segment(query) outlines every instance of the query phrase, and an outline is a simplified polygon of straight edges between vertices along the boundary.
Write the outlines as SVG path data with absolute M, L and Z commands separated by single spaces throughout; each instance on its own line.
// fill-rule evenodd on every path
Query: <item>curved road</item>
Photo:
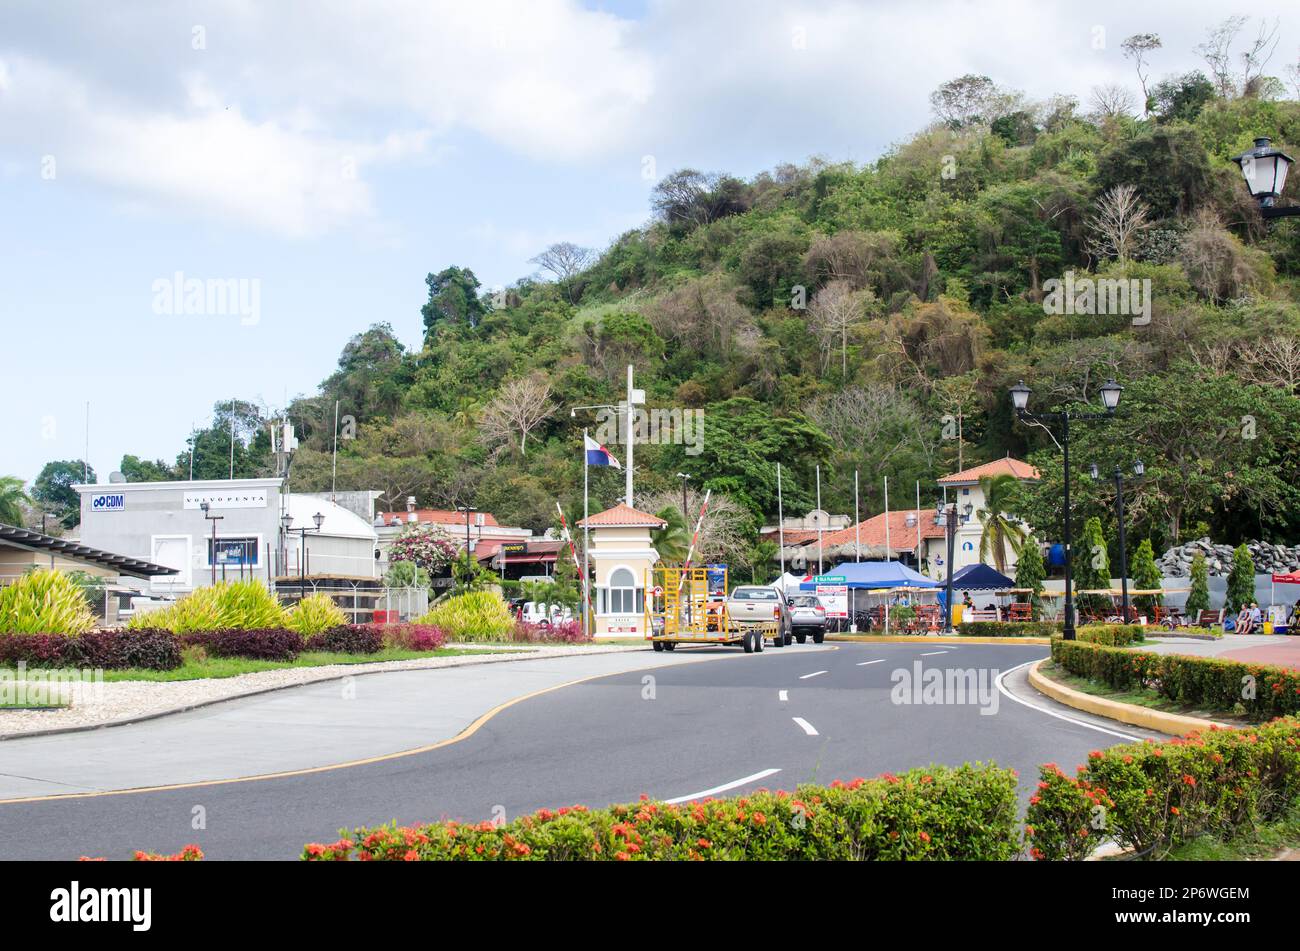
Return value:
M 926 764 L 989 760 L 1018 769 L 1023 796 L 1034 786 L 1038 764 L 1055 760 L 1068 770 L 1092 749 L 1123 741 L 1122 733 L 1052 716 L 1040 697 L 1039 710 L 1016 701 L 995 686 L 997 676 L 1046 655 L 1046 647 L 1027 645 L 840 644 L 833 650 L 792 647 L 751 656 L 718 649 L 716 660 L 609 675 L 535 696 L 500 711 L 469 736 L 434 750 L 346 768 L 245 782 L 202 784 L 176 789 L 0 803 L 0 859 L 68 859 L 84 854 L 124 859 L 136 848 L 170 851 L 196 841 L 211 858 L 293 858 L 307 841 L 331 841 L 342 826 L 451 818 L 474 821 L 581 802 L 593 806 L 636 799 L 642 792 L 662 799 L 681 799 L 712 791 L 794 787 L 799 782 L 870 776 Z M 931 669 L 967 672 L 987 689 L 963 702 L 898 704 L 892 695 L 897 677 Z M 907 696 L 925 700 L 919 686 Z

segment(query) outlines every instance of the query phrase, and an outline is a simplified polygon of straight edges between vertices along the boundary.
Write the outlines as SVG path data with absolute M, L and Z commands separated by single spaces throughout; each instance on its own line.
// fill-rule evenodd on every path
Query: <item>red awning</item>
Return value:
M 1300 584 L 1300 573 L 1274 573 L 1271 577 L 1273 583 Z

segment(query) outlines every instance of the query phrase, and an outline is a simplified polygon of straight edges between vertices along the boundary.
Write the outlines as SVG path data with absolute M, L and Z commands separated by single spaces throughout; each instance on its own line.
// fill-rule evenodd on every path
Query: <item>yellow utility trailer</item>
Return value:
M 647 571 L 645 589 L 646 637 L 656 651 L 673 651 L 678 643 L 743 646 L 746 651 L 762 650 L 764 640 L 770 638 L 775 644 L 782 636 L 779 619 L 770 622 L 739 624 L 732 620 L 727 609 L 728 578 L 724 568 L 722 594 L 710 594 L 708 569 L 655 566 Z

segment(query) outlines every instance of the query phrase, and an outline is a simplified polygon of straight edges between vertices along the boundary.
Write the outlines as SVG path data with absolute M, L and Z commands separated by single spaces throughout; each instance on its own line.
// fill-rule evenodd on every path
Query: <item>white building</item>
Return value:
M 369 521 L 321 497 L 283 493 L 283 479 L 253 479 L 87 484 L 73 486 L 81 498 L 81 544 L 176 569 L 177 574 L 152 578 L 149 583 L 153 595 L 181 595 L 222 578 L 258 577 L 270 584 L 304 575 L 366 580 L 376 578 L 376 533 Z

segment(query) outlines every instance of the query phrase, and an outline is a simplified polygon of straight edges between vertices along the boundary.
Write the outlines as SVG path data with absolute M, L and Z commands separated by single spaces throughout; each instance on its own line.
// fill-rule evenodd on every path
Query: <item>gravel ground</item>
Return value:
M 227 678 L 168 682 L 122 681 L 88 685 L 61 685 L 56 691 L 73 702 L 68 708 L 48 710 L 0 710 L 0 740 L 36 733 L 104 727 L 266 691 L 366 673 L 402 670 L 428 669 L 569 655 L 636 651 L 643 647 L 596 644 L 574 645 L 511 645 L 509 653 L 424 658 L 398 661 L 290 668 L 252 673 Z M 458 649 L 501 650 L 498 646 L 454 645 Z

